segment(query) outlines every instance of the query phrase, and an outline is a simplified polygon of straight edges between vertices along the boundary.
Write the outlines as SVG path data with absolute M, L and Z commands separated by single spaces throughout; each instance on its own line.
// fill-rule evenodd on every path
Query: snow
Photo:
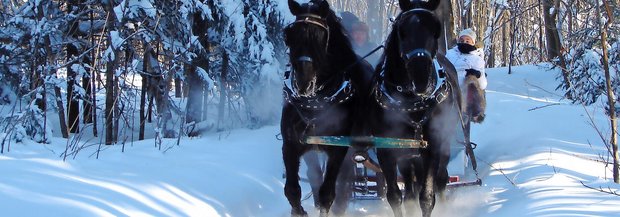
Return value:
M 98 145 L 86 147 L 74 159 L 70 157 L 64 162 L 60 155 L 72 140 L 54 137 L 51 144 L 39 144 L 29 141 L 11 144 L 0 155 L 0 205 L 4 216 L 267 216 L 289 216 L 290 208 L 283 192 L 284 179 L 278 126 L 268 126 L 257 129 L 239 129 L 223 132 L 210 132 L 199 138 L 182 138 L 178 146 L 175 139 L 164 139 L 160 150 L 153 139 L 125 144 L 124 153 L 122 145 L 106 146 L 97 154 Z M 446 200 L 439 200 L 433 216 L 617 216 L 620 211 L 620 197 L 585 188 L 582 184 L 616 192 L 620 186 L 610 181 L 612 167 L 594 160 L 610 160 L 599 135 L 589 123 L 594 122 L 605 137 L 609 135 L 609 123 L 601 107 L 574 105 L 562 98 L 562 93 L 554 90 L 558 83 L 555 79 L 559 71 L 549 71 L 545 65 L 513 67 L 513 74 L 507 75 L 508 68 L 488 69 L 487 116 L 484 123 L 473 125 L 472 140 L 478 144 L 476 153 L 483 186 L 464 188 L 449 192 Z M 346 216 L 392 216 L 386 201 L 355 201 L 350 203 Z M 312 217 L 318 215 L 310 199 L 302 202 Z M 302 183 L 304 196 L 309 192 L 309 184 Z

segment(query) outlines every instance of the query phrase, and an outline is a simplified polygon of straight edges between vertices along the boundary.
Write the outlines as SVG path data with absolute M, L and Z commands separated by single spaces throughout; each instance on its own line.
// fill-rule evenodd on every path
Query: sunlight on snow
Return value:
M 517 97 L 522 99 L 526 99 L 539 102 L 550 103 L 558 103 L 567 104 L 566 102 L 562 102 L 555 100 L 554 100 L 547 98 L 540 98 L 523 95 L 509 93 L 505 92 L 501 92 L 490 90 L 486 90 L 487 93 L 496 93 L 511 96 Z
M 557 170 L 564 169 L 568 171 L 579 171 L 585 175 L 588 175 L 594 177 L 600 177 L 605 174 L 605 168 L 603 164 L 591 160 L 576 158 L 572 155 L 564 153 L 560 150 L 553 149 L 550 153 L 544 153 L 544 152 L 531 155 L 527 157 L 515 160 L 509 161 L 496 162 L 492 166 L 498 170 L 493 170 L 490 174 L 492 176 L 505 174 L 506 175 L 518 173 L 528 169 L 540 166 L 545 166 L 549 167 L 548 171 L 539 173 L 539 177 L 532 177 L 535 179 L 539 179 L 543 176 L 547 177 L 551 173 L 557 173 Z
M 528 198 L 532 201 L 528 206 L 528 210 L 532 210 L 530 214 L 535 214 L 540 215 L 547 212 L 552 212 L 563 211 L 563 213 L 577 213 L 585 211 L 615 211 L 620 202 L 616 200 L 607 200 L 601 197 L 602 195 L 592 195 L 592 190 L 583 187 L 576 179 L 576 177 L 572 177 L 562 174 L 558 174 L 547 180 L 543 183 L 531 183 L 527 186 L 530 190 L 526 192 Z
M 52 196 L 11 186 L 1 183 L 0 184 L 0 191 L 4 194 L 8 195 L 12 198 L 30 202 L 34 202 L 40 204 L 55 204 L 61 207 L 73 207 L 89 211 L 94 216 L 114 216 L 114 215 L 103 209 L 93 204 L 72 199 L 70 199 L 58 196 Z
M 61 160 L 49 159 L 37 158 L 33 158 L 31 159 L 24 159 L 25 161 L 29 161 L 42 164 L 60 169 L 71 170 L 69 171 L 74 171 L 74 169 L 70 163 L 64 162 Z
M 276 192 L 275 189 L 266 183 L 265 183 L 259 179 L 258 179 L 251 174 L 244 173 L 240 175 L 244 177 L 245 177 L 257 183 L 262 186 L 266 189 L 270 191 L 271 192 Z
M 209 204 L 196 197 L 185 192 L 181 190 L 174 186 L 170 185 L 166 183 L 160 183 L 161 186 L 147 185 L 149 186 L 144 187 L 144 191 L 149 194 L 157 198 L 165 199 L 166 204 L 173 207 L 177 210 L 182 211 L 184 215 L 191 216 L 218 216 L 218 211 Z M 215 200 L 211 200 L 215 202 L 220 206 L 223 207 L 226 205 L 220 203 Z
M 133 184 L 125 184 L 125 186 L 118 184 L 107 181 L 96 180 L 83 177 L 54 172 L 49 172 L 49 175 L 67 179 L 86 184 L 103 188 L 120 194 L 129 197 L 135 201 L 139 201 L 143 205 L 153 209 L 162 214 L 168 216 L 174 216 L 176 213 L 162 206 L 161 203 L 163 201 L 156 201 L 152 199 L 149 195 L 127 187 L 126 186 L 136 186 L 140 186 Z M 142 212 L 136 213 L 126 207 L 124 210 L 118 210 L 129 216 L 134 216 L 142 214 Z M 167 199 L 166 197 L 161 199 Z

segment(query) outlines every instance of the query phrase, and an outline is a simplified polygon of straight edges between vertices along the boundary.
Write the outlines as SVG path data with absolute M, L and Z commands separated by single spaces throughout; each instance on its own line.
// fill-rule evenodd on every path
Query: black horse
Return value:
M 378 66 L 374 81 L 373 95 L 374 101 L 369 113 L 369 126 L 372 135 L 380 137 L 413 139 L 427 141 L 428 145 L 425 149 L 378 149 L 378 158 L 387 186 L 387 199 L 396 217 L 404 216 L 401 207 L 404 197 L 397 184 L 398 171 L 402 176 L 405 183 L 404 201 L 414 201 L 418 197 L 423 216 L 430 216 L 435 204 L 435 193 L 444 191 L 449 180 L 447 169 L 450 154 L 449 145 L 455 141 L 455 135 L 458 123 L 461 96 L 454 66 L 442 55 L 437 53 L 438 45 L 437 40 L 441 33 L 441 24 L 432 11 L 438 7 L 439 0 L 422 1 L 398 0 L 402 11 L 393 24 L 391 32 L 388 37 L 382 64 Z M 410 217 L 412 211 L 406 209 Z
M 283 139 L 283 145 L 282 149 L 286 172 L 285 194 L 292 208 L 292 216 L 304 216 L 308 215 L 301 205 L 301 189 L 299 183 L 299 175 L 300 157 L 309 150 L 317 148 L 325 152 L 328 156 L 325 176 L 318 192 L 318 205 L 322 217 L 327 215 L 335 197 L 335 184 L 339 170 L 347 152 L 348 147 L 326 146 L 319 146 L 306 143 L 305 138 L 309 136 L 351 136 L 362 130 L 357 123 L 361 114 L 357 108 L 363 95 L 369 95 L 372 66 L 364 64 L 354 52 L 347 36 L 337 17 L 325 0 L 312 0 L 308 3 L 300 4 L 292 0 L 288 0 L 289 8 L 292 14 L 296 16 L 296 20 L 284 29 L 285 42 L 289 49 L 289 54 L 291 70 L 287 72 L 284 88 L 284 102 L 281 120 L 281 131 Z

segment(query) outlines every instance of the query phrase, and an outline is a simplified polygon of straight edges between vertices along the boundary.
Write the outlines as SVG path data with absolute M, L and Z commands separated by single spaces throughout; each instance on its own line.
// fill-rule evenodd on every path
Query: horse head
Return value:
M 289 8 L 291 12 L 296 18 L 294 22 L 290 24 L 284 29 L 285 43 L 289 48 L 289 56 L 292 69 L 291 78 L 292 84 L 300 96 L 314 97 L 321 88 L 320 81 L 324 76 L 320 73 L 325 71 L 328 66 L 327 54 L 330 40 L 330 30 L 327 19 L 330 14 L 331 10 L 327 1 L 317 1 L 313 0 L 307 3 L 300 4 L 293 0 L 289 0 Z
M 437 52 L 438 44 L 437 40 L 441 34 L 441 23 L 432 11 L 437 8 L 439 1 L 416 1 L 400 0 L 400 5 L 402 12 L 396 19 L 389 37 L 386 52 L 385 72 L 396 72 L 398 73 L 385 74 L 385 80 L 397 87 L 398 91 L 406 95 L 428 96 L 435 89 L 438 76 L 433 60 Z

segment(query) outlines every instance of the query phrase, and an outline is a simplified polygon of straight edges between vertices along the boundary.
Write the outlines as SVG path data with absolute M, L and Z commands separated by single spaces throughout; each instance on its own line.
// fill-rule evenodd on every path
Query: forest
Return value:
M 0 100 L 3 105 L 0 119 L 2 152 L 11 141 L 33 140 L 42 143 L 49 143 L 51 137 L 56 135 L 77 140 L 83 137 L 95 138 L 92 143 L 110 145 L 151 138 L 171 138 L 196 136 L 211 129 L 219 131 L 241 127 L 256 128 L 278 122 L 281 108 L 281 85 L 284 68 L 289 60 L 281 29 L 293 20 L 285 0 L 172 0 L 166 1 L 144 0 L 34 0 L 28 1 L 0 0 Z M 614 122 L 619 109 L 620 83 L 619 69 L 620 45 L 618 41 L 620 8 L 617 0 L 444 0 L 435 12 L 445 26 L 439 48 L 441 53 L 455 44 L 455 35 L 464 28 L 473 28 L 480 38 L 476 45 L 484 48 L 487 68 L 504 67 L 549 62 L 562 71 L 558 78 L 564 97 L 577 104 L 601 104 Z M 377 44 L 382 44 L 391 22 L 399 9 L 396 0 L 327 0 L 336 12 L 351 12 L 371 26 L 371 39 Z M 76 141 L 68 150 L 81 148 Z

